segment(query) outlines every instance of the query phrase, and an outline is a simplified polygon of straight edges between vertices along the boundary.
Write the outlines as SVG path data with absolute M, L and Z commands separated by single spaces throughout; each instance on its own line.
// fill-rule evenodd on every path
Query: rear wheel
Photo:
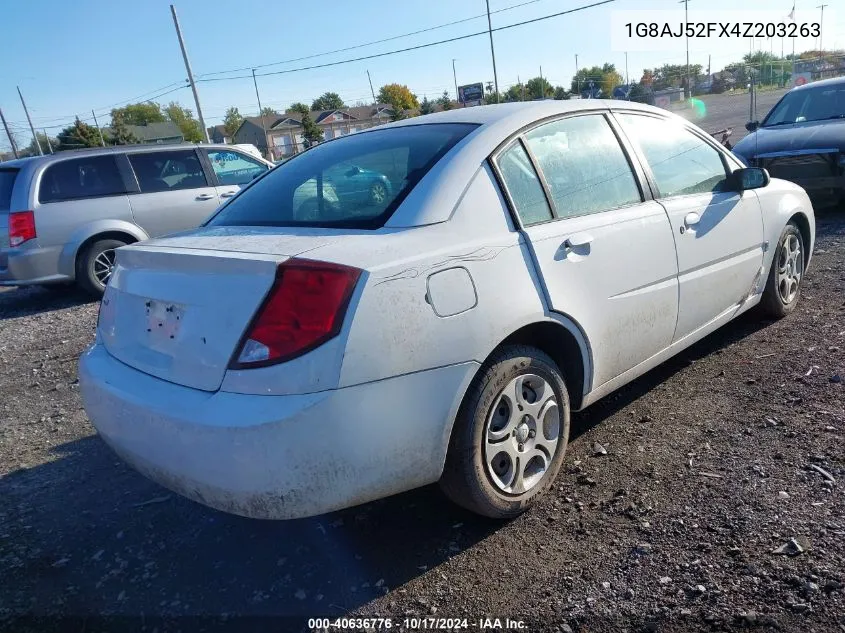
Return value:
M 93 242 L 89 245 L 78 259 L 77 266 L 77 282 L 81 289 L 94 296 L 102 296 L 113 270 L 115 259 L 116 249 L 126 245 L 126 242 L 114 239 L 105 239 Z
M 802 234 L 796 225 L 791 222 L 784 228 L 779 240 L 760 305 L 762 312 L 767 316 L 773 318 L 783 318 L 792 312 L 797 304 L 800 296 L 800 285 L 803 278 L 804 268 L 804 246 Z
M 441 483 L 444 493 L 456 503 L 481 515 L 501 519 L 514 517 L 525 511 L 537 496 L 551 484 L 560 469 L 568 442 L 570 422 L 568 393 L 559 369 L 550 357 L 536 348 L 527 346 L 505 346 L 484 364 L 471 385 L 455 423 Z
M 387 198 L 387 188 L 383 182 L 377 181 L 370 186 L 370 202 L 375 205 L 383 205 Z

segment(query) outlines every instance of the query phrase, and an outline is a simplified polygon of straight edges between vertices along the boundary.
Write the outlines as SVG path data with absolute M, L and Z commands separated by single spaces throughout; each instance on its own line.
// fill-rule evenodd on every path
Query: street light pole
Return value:
M 626 80 L 626 86 L 630 86 L 628 70 L 628 54 L 626 50 L 625 55 L 625 60 Z
M 686 26 L 688 22 L 688 0 L 680 0 L 679 3 L 683 3 L 685 6 L 685 22 L 684 27 L 686 38 L 686 76 L 687 94 L 687 98 L 692 97 L 691 92 L 689 66 L 689 38 Z
M 580 78 L 578 75 L 579 70 L 578 67 L 578 54 L 575 54 L 575 61 L 576 71 L 575 75 L 577 90 L 579 96 L 579 98 L 581 93 L 580 88 Z
M 497 76 L 495 56 L 493 40 L 491 20 L 489 4 L 489 0 L 486 0 L 486 4 L 488 23 L 488 32 L 490 41 L 491 53 L 494 75 L 494 84 L 496 95 L 496 103 L 499 103 L 499 94 Z
M 821 14 L 819 28 L 819 43 L 820 59 L 823 60 L 823 28 L 824 10 L 829 4 L 822 4 L 817 7 L 821 10 Z
M 264 136 L 264 142 L 268 153 L 270 152 L 269 143 L 267 137 L 267 133 L 264 113 L 261 104 L 257 81 L 255 73 L 255 69 L 252 69 L 252 73 L 259 110 L 259 115 L 261 119 L 262 128 Z

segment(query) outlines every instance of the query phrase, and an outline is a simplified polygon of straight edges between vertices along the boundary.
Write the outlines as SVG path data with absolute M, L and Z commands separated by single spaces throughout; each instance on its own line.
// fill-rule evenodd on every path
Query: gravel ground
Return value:
M 302 617 L 341 615 L 467 617 L 472 630 L 483 617 L 522 619 L 530 631 L 717 631 L 722 630 L 845 631 L 845 450 L 845 353 L 845 217 L 841 212 L 819 218 L 817 251 L 797 312 L 783 321 L 768 324 L 745 316 L 573 419 L 573 440 L 558 482 L 533 511 L 507 524 L 479 519 L 449 504 L 433 486 L 326 516 L 287 522 L 256 521 L 225 515 L 172 495 L 124 466 L 96 436 L 80 405 L 75 360 L 93 336 L 98 306 L 76 297 L 34 289 L 0 293 L 0 630 L 198 630 L 201 626 L 281 631 L 302 629 Z M 237 621 L 235 614 L 268 619 Z

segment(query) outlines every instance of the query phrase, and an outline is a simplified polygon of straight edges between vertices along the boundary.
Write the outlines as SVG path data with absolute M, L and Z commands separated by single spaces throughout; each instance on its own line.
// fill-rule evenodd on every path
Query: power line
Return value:
M 196 77 L 206 77 L 237 72 L 241 72 L 301 61 L 353 50 L 388 42 L 464 23 L 485 17 L 486 13 L 407 33 L 369 42 L 306 56 L 252 66 L 200 74 Z M 528 0 L 528 1 L 491 11 L 491 15 L 522 7 L 542 1 L 543 0 Z
M 256 74 L 258 77 L 287 74 L 330 67 L 372 59 L 413 51 L 472 38 L 487 34 L 492 30 L 486 29 L 481 31 L 409 47 L 349 59 L 302 67 Z M 619 0 L 600 0 L 590 4 L 504 26 L 494 28 L 491 32 L 497 32 L 557 17 L 612 3 Z M 198 79 L 197 82 L 227 81 L 248 78 L 252 78 L 251 74 L 232 77 L 222 77 Z

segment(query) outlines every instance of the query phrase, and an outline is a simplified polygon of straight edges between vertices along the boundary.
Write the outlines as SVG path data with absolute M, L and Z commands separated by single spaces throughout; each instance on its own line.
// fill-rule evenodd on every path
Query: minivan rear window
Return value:
M 0 169 L 0 212 L 9 211 L 11 206 L 11 199 L 14 182 L 19 170 L 17 169 Z
M 383 225 L 417 183 L 443 155 L 475 128 L 475 124 L 444 123 L 440 124 L 423 124 L 373 130 L 347 136 L 313 147 L 266 174 L 225 205 L 207 224 L 211 226 L 268 226 L 289 227 L 306 226 L 336 228 L 377 228 Z
M 39 190 L 39 202 L 43 203 L 114 195 L 127 192 L 113 155 L 100 155 L 61 161 L 48 166 L 41 179 Z

